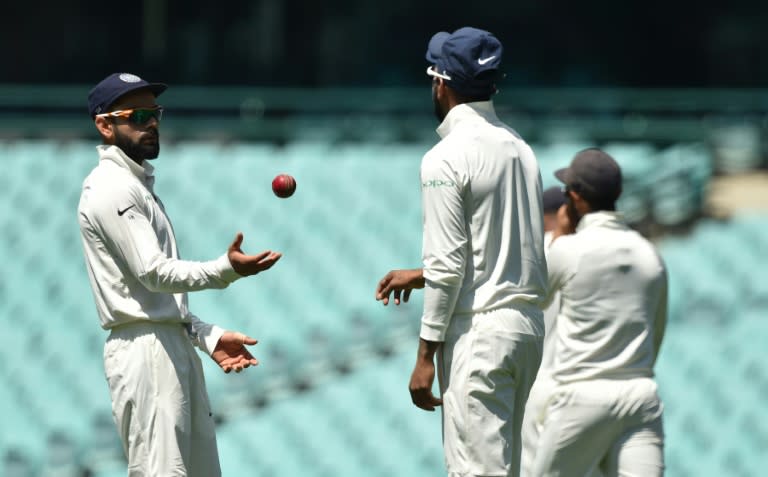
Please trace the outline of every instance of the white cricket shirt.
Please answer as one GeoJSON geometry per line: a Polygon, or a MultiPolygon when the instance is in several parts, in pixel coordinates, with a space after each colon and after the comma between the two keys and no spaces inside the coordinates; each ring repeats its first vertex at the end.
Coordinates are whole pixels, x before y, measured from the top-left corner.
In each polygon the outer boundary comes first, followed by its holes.
{"type": "MultiPolygon", "coordinates": [[[[543,311],[545,334],[543,342],[543,350],[541,363],[539,369],[539,377],[548,373],[554,361],[554,356],[556,319],[560,309],[560,297],[558,292],[555,292],[549,304],[543,311]]],[[[552,244],[553,232],[545,232],[545,256],[548,256],[549,249],[552,244]]]]}
{"type": "Polygon", "coordinates": [[[425,340],[442,342],[453,315],[478,313],[506,307],[513,308],[539,306],[544,297],[547,283],[547,271],[543,247],[542,185],[538,164],[531,149],[517,133],[499,120],[490,101],[461,104],[451,109],[437,131],[443,139],[423,157],[421,169],[423,225],[423,271],[425,279],[424,306],[420,336],[425,340]]]}
{"type": "Polygon", "coordinates": [[[619,379],[653,376],[653,367],[664,333],[667,311],[667,279],[664,263],[651,243],[626,225],[619,213],[601,211],[587,214],[580,220],[575,234],[562,236],[555,240],[548,252],[550,293],[561,291],[560,311],[555,328],[555,356],[552,375],[558,383],[598,378],[619,379]]]}
{"type": "Polygon", "coordinates": [[[154,178],[152,165],[145,161],[141,166],[129,158],[117,146],[97,146],[100,159],[98,164],[84,181],[78,211],[81,234],[90,281],[102,327],[108,329],[123,324],[143,320],[151,321],[189,323],[191,334],[200,348],[210,354],[225,330],[203,322],[189,311],[186,292],[214,288],[223,288],[240,277],[231,266],[226,254],[213,261],[197,262],[180,260],[173,229],[162,204],[153,191],[154,178]]]}

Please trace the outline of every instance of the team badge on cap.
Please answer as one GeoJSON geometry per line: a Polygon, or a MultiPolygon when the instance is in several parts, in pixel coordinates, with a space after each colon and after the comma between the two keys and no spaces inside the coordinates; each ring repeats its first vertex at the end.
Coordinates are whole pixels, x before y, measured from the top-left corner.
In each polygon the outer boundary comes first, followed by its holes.
{"type": "Polygon", "coordinates": [[[141,78],[133,74],[127,73],[123,73],[119,75],[119,77],[122,81],[129,83],[133,83],[140,82],[141,78]]]}

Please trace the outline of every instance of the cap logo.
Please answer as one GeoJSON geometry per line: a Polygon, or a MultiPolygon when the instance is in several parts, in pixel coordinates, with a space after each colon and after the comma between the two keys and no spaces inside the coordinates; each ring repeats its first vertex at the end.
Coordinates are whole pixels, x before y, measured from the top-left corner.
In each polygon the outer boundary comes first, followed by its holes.
{"type": "Polygon", "coordinates": [[[478,58],[477,60],[478,64],[482,66],[496,58],[496,55],[491,56],[486,58],[478,58]]]}
{"type": "Polygon", "coordinates": [[[119,75],[120,80],[127,83],[133,83],[140,82],[141,78],[135,75],[128,73],[123,73],[119,75]]]}

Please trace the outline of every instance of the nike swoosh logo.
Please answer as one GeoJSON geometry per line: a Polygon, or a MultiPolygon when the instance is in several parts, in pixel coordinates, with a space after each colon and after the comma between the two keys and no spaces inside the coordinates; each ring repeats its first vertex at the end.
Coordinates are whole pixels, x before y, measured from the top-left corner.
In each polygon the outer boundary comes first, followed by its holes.
{"type": "Polygon", "coordinates": [[[496,55],[494,55],[484,59],[480,58],[479,57],[477,61],[479,65],[484,65],[490,61],[496,58],[496,55]]]}
{"type": "Polygon", "coordinates": [[[123,216],[127,211],[135,206],[135,204],[134,204],[122,210],[119,209],[117,210],[118,216],[123,216]]]}

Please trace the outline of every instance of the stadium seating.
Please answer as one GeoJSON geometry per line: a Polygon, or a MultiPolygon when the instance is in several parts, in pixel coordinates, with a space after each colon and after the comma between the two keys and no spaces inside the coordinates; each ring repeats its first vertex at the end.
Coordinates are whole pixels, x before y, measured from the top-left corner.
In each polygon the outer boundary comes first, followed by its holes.
{"type": "MultiPolygon", "coordinates": [[[[337,144],[311,139],[286,145],[200,142],[164,144],[158,160],[156,190],[172,218],[183,258],[204,261],[222,255],[238,230],[245,234],[245,251],[278,250],[285,254],[280,263],[266,274],[238,282],[226,289],[190,294],[191,309],[203,319],[251,334],[261,342],[253,350],[262,365],[239,375],[224,375],[209,359],[203,358],[211,401],[220,424],[219,443],[224,475],[443,476],[439,415],[424,413],[411,406],[405,385],[411,369],[421,303],[419,294],[406,306],[386,308],[372,299],[376,281],[390,268],[419,266],[421,243],[419,164],[428,144],[337,144]],[[296,195],[278,200],[270,190],[271,178],[286,171],[298,179],[296,195]]],[[[0,179],[0,230],[0,254],[6,277],[0,284],[0,404],[7,414],[0,431],[1,475],[17,477],[68,476],[86,468],[97,477],[125,476],[123,455],[112,422],[101,354],[107,332],[100,330],[83,261],[76,214],[82,180],[97,161],[94,145],[85,141],[0,140],[0,155],[12,159],[0,179]]],[[[768,260],[768,217],[750,214],[727,221],[702,220],[686,234],[667,235],[658,243],[670,271],[670,326],[658,366],[659,387],[666,402],[667,458],[670,476],[758,475],[767,467],[768,415],[761,400],[768,391],[766,361],[768,286],[762,276],[768,260]]],[[[714,167],[703,145],[685,144],[659,148],[643,143],[603,144],[620,161],[629,185],[620,207],[634,222],[653,221],[665,226],[696,220],[714,167]]],[[[588,143],[535,145],[545,186],[557,184],[551,172],[568,164],[573,154],[588,143]]]]}

